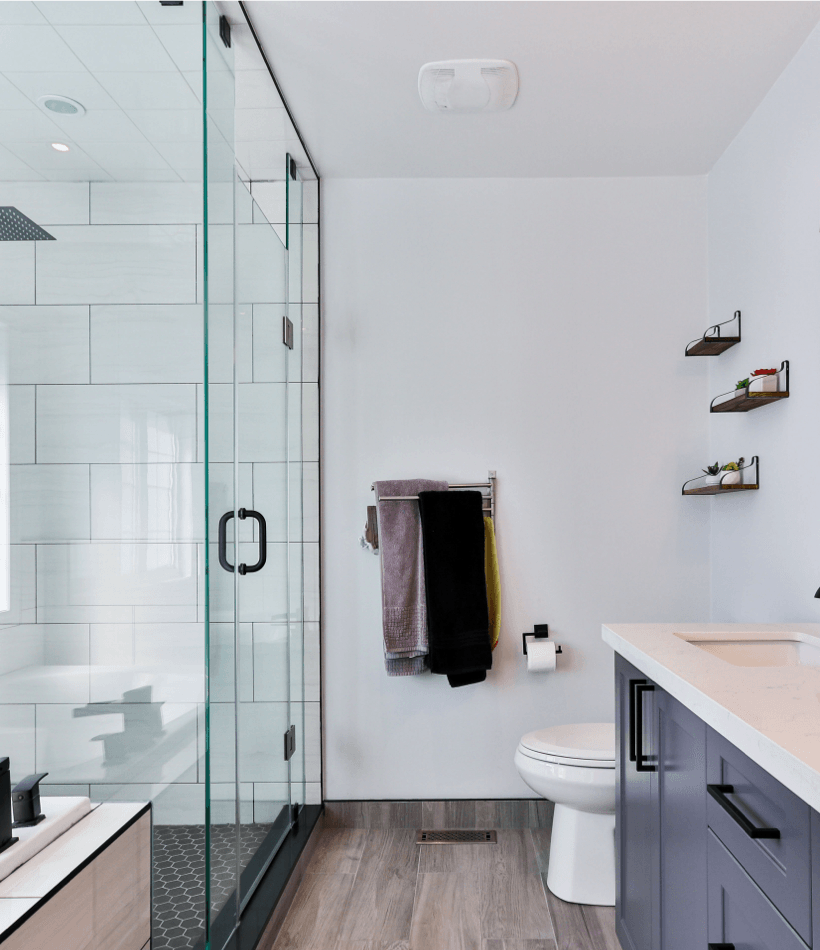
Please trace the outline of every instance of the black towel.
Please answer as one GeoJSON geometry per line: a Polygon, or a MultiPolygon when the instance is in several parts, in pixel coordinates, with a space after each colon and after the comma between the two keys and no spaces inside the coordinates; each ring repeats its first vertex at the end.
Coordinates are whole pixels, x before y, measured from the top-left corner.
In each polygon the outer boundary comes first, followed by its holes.
{"type": "Polygon", "coordinates": [[[429,638],[429,667],[433,673],[446,674],[453,688],[483,680],[492,665],[484,559],[484,542],[483,499],[480,492],[467,491],[419,492],[419,507],[421,520],[429,638]]]}

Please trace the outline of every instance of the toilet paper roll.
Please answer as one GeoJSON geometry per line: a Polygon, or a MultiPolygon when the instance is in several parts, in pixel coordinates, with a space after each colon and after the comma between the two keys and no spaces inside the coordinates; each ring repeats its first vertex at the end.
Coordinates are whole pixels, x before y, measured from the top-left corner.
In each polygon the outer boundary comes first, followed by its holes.
{"type": "Polygon", "coordinates": [[[527,658],[528,672],[547,672],[556,670],[556,652],[555,643],[547,639],[537,640],[528,638],[527,643],[527,658]]]}

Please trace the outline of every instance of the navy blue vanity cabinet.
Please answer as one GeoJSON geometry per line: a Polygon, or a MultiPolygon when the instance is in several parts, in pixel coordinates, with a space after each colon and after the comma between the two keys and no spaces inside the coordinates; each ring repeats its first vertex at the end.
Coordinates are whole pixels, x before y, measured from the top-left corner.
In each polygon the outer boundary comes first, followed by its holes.
{"type": "Polygon", "coordinates": [[[708,784],[707,811],[709,827],[771,902],[806,943],[812,943],[811,834],[811,808],[722,736],[710,727],[707,731],[707,776],[708,784]]]}
{"type": "Polygon", "coordinates": [[[739,950],[806,950],[806,945],[712,831],[708,830],[708,946],[732,948],[739,950]]]}
{"type": "Polygon", "coordinates": [[[616,721],[618,757],[616,779],[616,931],[624,950],[705,950],[707,933],[706,852],[706,727],[704,722],[621,657],[616,656],[616,721]]]}
{"type": "Polygon", "coordinates": [[[655,788],[651,763],[643,758],[650,755],[651,716],[644,714],[651,705],[653,684],[634,667],[616,654],[616,933],[624,950],[654,950],[653,929],[653,906],[657,877],[653,864],[656,853],[653,841],[656,823],[655,802],[655,788]]]}
{"type": "Polygon", "coordinates": [[[620,656],[616,656],[616,729],[617,733],[616,806],[616,931],[624,950],[810,950],[820,950],[820,815],[745,754],[620,656]]]}
{"type": "Polygon", "coordinates": [[[820,815],[812,809],[811,816],[811,842],[812,864],[812,904],[813,938],[812,945],[816,948],[820,948],[820,815]]]}
{"type": "Polygon", "coordinates": [[[665,691],[656,689],[653,695],[655,707],[655,735],[653,740],[657,758],[657,834],[652,838],[658,854],[652,864],[659,869],[655,906],[659,908],[655,931],[655,946],[667,950],[705,950],[707,943],[707,897],[705,885],[707,868],[706,829],[706,727],[704,722],[665,691]]]}

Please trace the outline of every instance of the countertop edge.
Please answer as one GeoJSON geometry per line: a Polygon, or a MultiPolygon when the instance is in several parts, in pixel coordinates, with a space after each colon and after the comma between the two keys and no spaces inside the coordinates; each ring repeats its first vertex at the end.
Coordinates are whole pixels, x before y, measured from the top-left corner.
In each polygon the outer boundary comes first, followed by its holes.
{"type": "Polygon", "coordinates": [[[703,721],[730,742],[812,808],[820,813],[820,774],[759,730],[734,714],[717,700],[705,693],[622,637],[605,624],[602,624],[602,638],[613,650],[635,666],[703,721]]]}

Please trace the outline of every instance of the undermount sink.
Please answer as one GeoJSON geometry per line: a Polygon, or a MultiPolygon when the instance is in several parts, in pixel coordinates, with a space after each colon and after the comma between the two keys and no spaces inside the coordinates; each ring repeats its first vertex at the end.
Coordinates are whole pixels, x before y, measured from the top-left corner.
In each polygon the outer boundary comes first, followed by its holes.
{"type": "Polygon", "coordinates": [[[820,642],[808,642],[797,637],[786,639],[753,640],[733,639],[693,639],[681,637],[691,644],[733,665],[745,667],[771,667],[794,666],[820,667],[820,642]]]}

